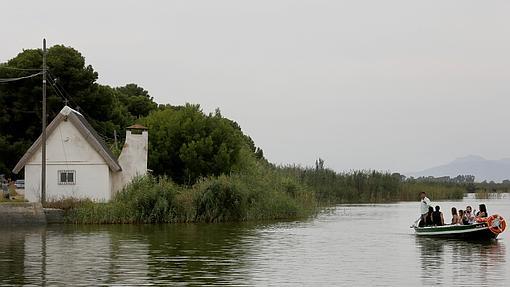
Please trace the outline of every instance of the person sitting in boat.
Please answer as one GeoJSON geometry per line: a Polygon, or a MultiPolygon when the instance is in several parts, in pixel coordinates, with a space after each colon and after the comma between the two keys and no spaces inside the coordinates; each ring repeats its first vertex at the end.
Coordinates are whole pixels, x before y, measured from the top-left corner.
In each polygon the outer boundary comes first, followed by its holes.
{"type": "Polygon", "coordinates": [[[485,204],[480,204],[479,207],[479,211],[476,215],[477,217],[486,218],[488,215],[487,211],[486,206],[485,204]]]}
{"type": "Polygon", "coordinates": [[[422,227],[426,225],[426,217],[428,213],[429,209],[429,207],[432,207],[430,199],[427,197],[425,192],[420,192],[420,211],[421,217],[420,221],[419,226],[422,227]]]}
{"type": "Polygon", "coordinates": [[[444,219],[443,214],[440,210],[440,206],[436,206],[435,209],[435,210],[432,215],[433,219],[433,224],[436,226],[443,226],[444,224],[444,219]]]}
{"type": "Polygon", "coordinates": [[[464,211],[463,214],[462,219],[461,217],[462,223],[463,225],[467,225],[472,224],[469,221],[469,219],[467,211],[464,211]]]}
{"type": "Polygon", "coordinates": [[[458,216],[459,224],[465,224],[465,215],[464,210],[458,210],[458,216]]]}
{"type": "Polygon", "coordinates": [[[453,206],[451,210],[452,214],[452,219],[451,223],[452,225],[456,224],[460,224],[460,220],[459,216],[457,212],[457,209],[454,207],[453,206]]]}
{"type": "Polygon", "coordinates": [[[428,211],[426,214],[425,225],[428,226],[433,226],[434,224],[434,218],[433,216],[434,212],[434,208],[431,206],[429,206],[428,211]]]}
{"type": "Polygon", "coordinates": [[[467,218],[468,225],[469,224],[471,224],[475,222],[475,217],[472,212],[472,208],[471,206],[467,206],[464,213],[466,218],[467,218]]]}

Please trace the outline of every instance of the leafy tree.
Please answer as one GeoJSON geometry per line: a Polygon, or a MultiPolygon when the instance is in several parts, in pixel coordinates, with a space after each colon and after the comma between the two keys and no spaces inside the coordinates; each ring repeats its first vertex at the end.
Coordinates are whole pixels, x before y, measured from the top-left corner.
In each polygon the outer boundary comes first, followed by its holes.
{"type": "Polygon", "coordinates": [[[140,87],[135,84],[127,84],[126,86],[114,88],[119,100],[127,109],[130,114],[138,118],[139,117],[147,116],[150,112],[157,109],[157,105],[147,91],[140,87]]]}
{"type": "Polygon", "coordinates": [[[210,175],[218,175],[228,173],[235,170],[241,159],[241,149],[249,146],[247,137],[243,135],[240,129],[236,128],[232,121],[222,117],[218,111],[214,114],[205,115],[198,105],[187,105],[183,107],[166,107],[152,113],[141,121],[149,128],[149,140],[150,144],[149,153],[149,166],[157,175],[166,174],[178,183],[193,184],[198,178],[210,175]]]}

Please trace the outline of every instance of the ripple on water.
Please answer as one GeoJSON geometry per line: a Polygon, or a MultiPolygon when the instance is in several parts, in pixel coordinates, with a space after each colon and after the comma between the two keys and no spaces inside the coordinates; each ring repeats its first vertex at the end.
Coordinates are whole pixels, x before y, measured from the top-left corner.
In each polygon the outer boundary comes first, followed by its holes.
{"type": "MultiPolygon", "coordinates": [[[[46,228],[7,230],[0,231],[0,270],[9,270],[0,274],[0,285],[111,285],[179,285],[297,286],[412,286],[429,285],[462,286],[468,285],[487,286],[510,286],[510,256],[506,246],[506,233],[499,241],[488,244],[446,240],[435,240],[415,237],[409,227],[416,217],[417,203],[401,203],[374,205],[341,205],[327,210],[310,220],[274,223],[229,224],[182,224],[146,226],[53,226],[46,228]]],[[[485,200],[489,208],[510,218],[510,197],[496,200],[485,200]]],[[[452,206],[477,205],[476,199],[467,198],[462,202],[440,202],[445,211],[452,206]]]]}

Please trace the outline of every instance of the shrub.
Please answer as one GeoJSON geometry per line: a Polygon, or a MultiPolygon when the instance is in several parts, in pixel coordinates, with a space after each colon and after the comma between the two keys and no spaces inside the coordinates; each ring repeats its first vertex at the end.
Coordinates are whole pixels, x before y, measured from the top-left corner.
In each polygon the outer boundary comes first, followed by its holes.
{"type": "Polygon", "coordinates": [[[240,186],[234,177],[221,176],[217,178],[211,178],[198,183],[194,188],[197,190],[198,195],[195,199],[196,211],[195,221],[215,222],[232,221],[239,221],[246,220],[246,213],[248,206],[246,191],[240,186]]]}

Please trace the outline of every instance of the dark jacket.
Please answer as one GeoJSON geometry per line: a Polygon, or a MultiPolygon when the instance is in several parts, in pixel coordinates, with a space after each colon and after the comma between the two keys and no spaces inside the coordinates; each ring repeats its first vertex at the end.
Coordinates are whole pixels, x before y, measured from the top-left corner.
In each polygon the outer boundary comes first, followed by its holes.
{"type": "Polygon", "coordinates": [[[434,211],[432,215],[433,220],[433,224],[437,226],[442,226],[443,224],[441,218],[441,214],[443,214],[439,211],[434,211]]]}

